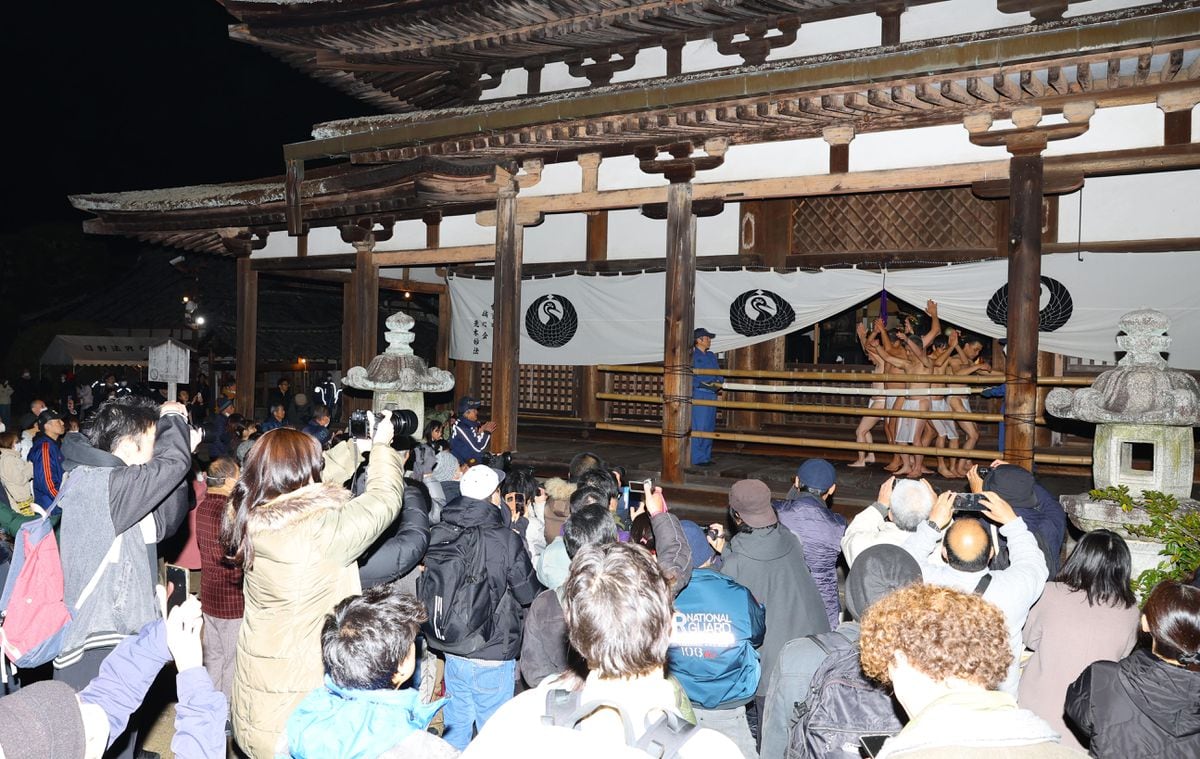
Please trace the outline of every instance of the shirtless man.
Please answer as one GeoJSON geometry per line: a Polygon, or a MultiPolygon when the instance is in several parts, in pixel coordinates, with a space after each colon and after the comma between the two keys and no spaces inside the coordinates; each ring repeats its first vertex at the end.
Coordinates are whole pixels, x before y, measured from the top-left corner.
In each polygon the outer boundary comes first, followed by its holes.
{"type": "MultiPolygon", "coordinates": [[[[963,340],[959,340],[947,364],[948,369],[947,374],[962,376],[978,372],[991,372],[990,366],[979,359],[985,343],[982,338],[973,335],[963,340]]],[[[979,439],[979,429],[975,422],[966,420],[958,420],[957,424],[961,427],[966,437],[961,447],[964,451],[974,449],[979,439]]],[[[955,411],[970,412],[969,400],[966,395],[949,395],[948,400],[950,408],[955,411]]],[[[954,468],[959,477],[966,477],[968,472],[975,465],[972,459],[958,459],[954,468]]],[[[965,387],[960,384],[951,384],[950,387],[965,387]]]]}
{"type": "MultiPolygon", "coordinates": [[[[959,440],[956,426],[952,420],[940,419],[930,419],[920,445],[927,446],[934,442],[939,449],[949,447],[956,450],[959,446],[959,440]]],[[[957,345],[958,331],[953,331],[948,339],[945,335],[936,336],[929,348],[933,374],[942,375],[949,373],[949,360],[954,354],[954,349],[957,345]]],[[[950,479],[960,476],[954,467],[957,459],[950,459],[948,467],[946,457],[938,455],[937,473],[944,478],[950,479]]],[[[947,412],[951,410],[946,395],[930,396],[930,411],[947,412]]],[[[945,382],[933,382],[931,388],[946,388],[945,382]]]]}
{"type": "MultiPolygon", "coordinates": [[[[896,355],[889,353],[883,357],[891,365],[908,374],[929,374],[933,368],[926,351],[933,340],[942,330],[936,302],[928,299],[925,311],[931,321],[930,328],[924,336],[919,337],[914,334],[907,334],[899,342],[903,352],[896,355]]],[[[913,417],[898,418],[895,427],[895,442],[905,444],[920,444],[926,423],[925,419],[913,417]]],[[[897,469],[893,470],[897,476],[918,477],[933,473],[923,467],[924,455],[900,454],[901,464],[897,469]]],[[[914,396],[904,399],[902,404],[897,401],[893,402],[891,407],[900,407],[906,410],[929,410],[928,396],[914,396]]],[[[903,387],[910,389],[926,389],[930,386],[927,381],[903,383],[903,387]]],[[[883,336],[885,348],[890,350],[892,346],[885,332],[883,336]]]]}
{"type": "MultiPolygon", "coordinates": [[[[859,324],[856,331],[865,354],[874,366],[873,374],[881,374],[887,371],[887,364],[880,354],[883,349],[880,340],[880,335],[884,330],[882,319],[877,319],[872,332],[868,336],[865,325],[859,324]]],[[[882,418],[877,416],[863,416],[855,432],[857,442],[869,444],[873,443],[871,431],[882,418]]],[[[856,461],[847,466],[859,468],[875,461],[874,453],[860,450],[856,461]]],[[[883,408],[887,406],[887,396],[877,395],[870,398],[868,409],[883,408]]],[[[885,383],[875,381],[871,387],[878,390],[883,389],[885,383]]]]}

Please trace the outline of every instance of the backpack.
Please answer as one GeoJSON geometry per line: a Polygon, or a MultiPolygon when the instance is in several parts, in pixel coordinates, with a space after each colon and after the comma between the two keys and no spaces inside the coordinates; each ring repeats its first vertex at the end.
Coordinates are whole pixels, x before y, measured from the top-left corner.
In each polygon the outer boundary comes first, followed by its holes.
{"type": "Polygon", "coordinates": [[[433,527],[424,561],[424,568],[417,580],[417,595],[426,607],[428,618],[421,627],[431,647],[445,653],[467,656],[482,648],[492,636],[496,605],[493,601],[488,574],[481,526],[464,528],[442,522],[433,527]]]}
{"type": "Polygon", "coordinates": [[[634,739],[631,719],[617,702],[597,700],[581,704],[582,694],[578,691],[562,689],[552,689],[547,694],[545,715],[541,718],[544,725],[570,728],[574,730],[582,720],[601,708],[608,708],[618,712],[624,728],[625,745],[640,750],[657,759],[672,759],[676,757],[681,747],[696,734],[697,727],[675,713],[667,712],[649,726],[640,738],[634,739]]]}
{"type": "MultiPolygon", "coordinates": [[[[6,657],[18,668],[35,667],[50,661],[60,653],[67,626],[71,619],[71,614],[64,600],[64,579],[58,546],[48,514],[38,507],[39,517],[21,525],[15,537],[14,551],[0,600],[0,644],[6,657]]],[[[7,682],[7,668],[0,663],[4,681],[7,682]]]]}
{"type": "Polygon", "coordinates": [[[807,636],[827,655],[814,674],[806,702],[796,704],[785,759],[859,759],[862,755],[859,741],[865,735],[896,735],[903,726],[900,708],[887,689],[869,679],[861,670],[858,645],[835,631],[829,635],[807,636]]]}

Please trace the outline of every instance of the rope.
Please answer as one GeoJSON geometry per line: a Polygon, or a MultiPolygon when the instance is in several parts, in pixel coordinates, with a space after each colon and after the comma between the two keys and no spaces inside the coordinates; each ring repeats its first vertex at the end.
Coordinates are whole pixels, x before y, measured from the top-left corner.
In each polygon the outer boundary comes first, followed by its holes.
{"type": "Polygon", "coordinates": [[[981,391],[966,387],[951,387],[912,389],[869,388],[805,385],[765,385],[734,383],[724,383],[723,388],[728,391],[738,391],[780,393],[812,393],[860,396],[864,395],[875,396],[925,396],[966,395],[981,391]]]}

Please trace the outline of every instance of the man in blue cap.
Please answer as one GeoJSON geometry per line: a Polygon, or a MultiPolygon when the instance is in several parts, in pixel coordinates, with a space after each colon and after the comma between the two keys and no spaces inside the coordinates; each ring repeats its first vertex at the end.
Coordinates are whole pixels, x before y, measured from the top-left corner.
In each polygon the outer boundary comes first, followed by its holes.
{"type": "MultiPolygon", "coordinates": [[[[714,333],[702,328],[696,328],[694,332],[693,369],[720,369],[719,363],[716,355],[709,350],[714,333]]],[[[724,381],[723,377],[711,375],[693,375],[692,388],[694,400],[716,400],[724,381]]],[[[715,429],[717,408],[713,406],[692,405],[692,432],[713,432],[715,429]]],[[[693,435],[691,439],[691,454],[690,461],[693,466],[711,466],[712,440],[708,438],[701,438],[693,435]]]]}
{"type": "Polygon", "coordinates": [[[451,453],[462,463],[473,459],[480,461],[489,451],[492,433],[497,427],[492,421],[480,425],[478,418],[478,410],[482,404],[471,396],[465,396],[458,401],[458,417],[454,424],[450,442],[451,453]]]}
{"type": "Polygon", "coordinates": [[[786,500],[774,504],[780,522],[799,538],[804,547],[805,561],[822,598],[831,629],[836,629],[841,618],[838,591],[837,563],[841,549],[841,541],[847,527],[846,519],[829,509],[828,501],[836,489],[836,469],[825,459],[815,458],[804,461],[799,467],[786,500]]]}

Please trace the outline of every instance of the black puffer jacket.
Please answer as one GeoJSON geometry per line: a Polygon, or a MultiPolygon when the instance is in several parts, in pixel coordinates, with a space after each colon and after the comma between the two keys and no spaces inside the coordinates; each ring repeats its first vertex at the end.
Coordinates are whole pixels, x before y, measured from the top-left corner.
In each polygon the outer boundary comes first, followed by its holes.
{"type": "Polygon", "coordinates": [[[433,540],[437,540],[439,531],[446,525],[461,528],[480,527],[486,567],[493,598],[497,600],[491,638],[478,650],[465,656],[469,658],[497,661],[516,660],[521,652],[523,615],[523,607],[528,607],[542,588],[537,579],[522,538],[505,524],[500,508],[490,502],[460,496],[446,504],[442,513],[442,523],[433,528],[433,540]]]}
{"type": "Polygon", "coordinates": [[[360,580],[364,589],[392,582],[406,575],[421,562],[429,545],[430,523],[429,511],[430,505],[428,493],[422,484],[410,478],[406,478],[403,498],[403,505],[399,518],[393,522],[358,560],[360,580]]]}
{"type": "Polygon", "coordinates": [[[1068,689],[1065,705],[1066,713],[1080,729],[1082,736],[1091,739],[1090,750],[1094,757],[1132,759],[1168,757],[1200,757],[1200,673],[1166,663],[1146,650],[1138,650],[1119,662],[1101,661],[1090,665],[1068,689]]]}

